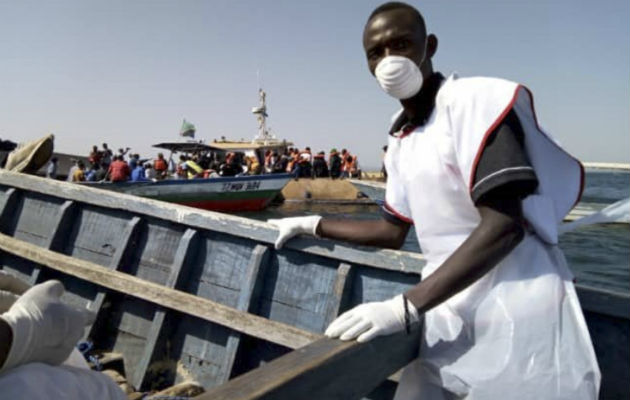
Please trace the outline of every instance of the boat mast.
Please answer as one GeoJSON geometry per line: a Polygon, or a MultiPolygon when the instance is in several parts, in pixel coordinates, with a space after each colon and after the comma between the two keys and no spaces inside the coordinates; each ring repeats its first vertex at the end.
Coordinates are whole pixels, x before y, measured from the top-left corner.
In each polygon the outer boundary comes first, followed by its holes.
{"type": "Polygon", "coordinates": [[[266,92],[260,87],[259,92],[260,105],[252,108],[252,113],[255,114],[259,125],[258,129],[258,133],[252,142],[259,143],[268,144],[270,140],[275,139],[269,132],[266,125],[266,118],[268,115],[266,109],[266,92]]]}

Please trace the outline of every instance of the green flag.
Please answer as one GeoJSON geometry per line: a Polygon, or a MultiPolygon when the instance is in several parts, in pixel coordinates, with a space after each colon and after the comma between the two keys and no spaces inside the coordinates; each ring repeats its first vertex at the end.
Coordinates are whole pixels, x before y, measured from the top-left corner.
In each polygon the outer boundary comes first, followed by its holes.
{"type": "Polygon", "coordinates": [[[180,130],[180,136],[182,136],[194,138],[194,136],[196,129],[194,125],[184,119],[180,130]]]}

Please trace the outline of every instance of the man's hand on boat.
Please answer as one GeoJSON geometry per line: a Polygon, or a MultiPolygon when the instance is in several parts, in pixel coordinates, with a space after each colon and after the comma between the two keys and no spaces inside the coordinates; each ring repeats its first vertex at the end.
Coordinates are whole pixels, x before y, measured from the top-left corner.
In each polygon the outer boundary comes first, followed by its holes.
{"type": "Polygon", "coordinates": [[[325,330],[325,335],[330,338],[338,338],[345,341],[356,339],[359,342],[366,342],[378,336],[387,335],[405,330],[409,330],[411,325],[419,321],[419,314],[415,306],[408,301],[403,295],[398,295],[388,300],[380,302],[371,302],[360,305],[346,312],[333,321],[329,327],[325,330]]]}
{"type": "Polygon", "coordinates": [[[53,280],[36,285],[20,294],[26,287],[3,273],[0,277],[0,291],[5,291],[3,295],[7,303],[11,297],[14,301],[8,309],[0,315],[0,343],[4,344],[0,349],[0,372],[28,363],[39,362],[55,365],[59,365],[66,360],[83,334],[84,327],[94,320],[94,314],[86,309],[78,309],[62,302],[61,297],[65,290],[63,286],[59,281],[53,280]]]}
{"type": "Polygon", "coordinates": [[[402,246],[411,225],[403,221],[384,218],[369,220],[358,220],[323,218],[317,215],[302,217],[295,217],[279,219],[271,219],[267,222],[279,229],[279,234],[275,242],[275,248],[280,249],[290,238],[302,234],[350,242],[356,244],[398,249],[402,246]]]}
{"type": "Polygon", "coordinates": [[[267,222],[279,229],[279,234],[275,242],[275,249],[281,249],[285,242],[291,238],[300,234],[306,234],[314,236],[317,236],[317,228],[322,217],[318,215],[312,216],[277,219],[269,219],[267,222]]]}

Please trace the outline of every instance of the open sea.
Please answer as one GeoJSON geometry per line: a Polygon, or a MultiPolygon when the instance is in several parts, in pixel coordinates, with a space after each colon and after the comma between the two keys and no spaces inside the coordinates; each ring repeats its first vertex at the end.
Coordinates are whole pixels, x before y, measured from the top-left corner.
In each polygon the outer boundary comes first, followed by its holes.
{"type": "MultiPolygon", "coordinates": [[[[606,224],[585,226],[561,236],[560,245],[576,277],[577,282],[614,291],[630,293],[630,224],[606,224]]],[[[379,218],[380,214],[379,207],[375,205],[338,205],[288,202],[280,206],[271,207],[261,212],[244,212],[239,215],[260,220],[275,218],[316,214],[333,217],[367,219],[379,218]]],[[[630,196],[630,172],[623,171],[589,170],[586,174],[585,187],[581,202],[591,204],[599,208],[630,196]]],[[[421,252],[412,227],[402,249],[407,251],[421,252]]]]}

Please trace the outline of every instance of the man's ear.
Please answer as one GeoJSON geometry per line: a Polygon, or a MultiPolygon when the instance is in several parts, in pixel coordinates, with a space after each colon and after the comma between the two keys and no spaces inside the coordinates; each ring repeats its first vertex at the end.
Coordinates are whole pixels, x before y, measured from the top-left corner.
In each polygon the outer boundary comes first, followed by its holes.
{"type": "Polygon", "coordinates": [[[430,59],[434,56],[437,51],[438,45],[438,38],[433,34],[429,34],[427,38],[427,52],[426,57],[430,59]]]}

